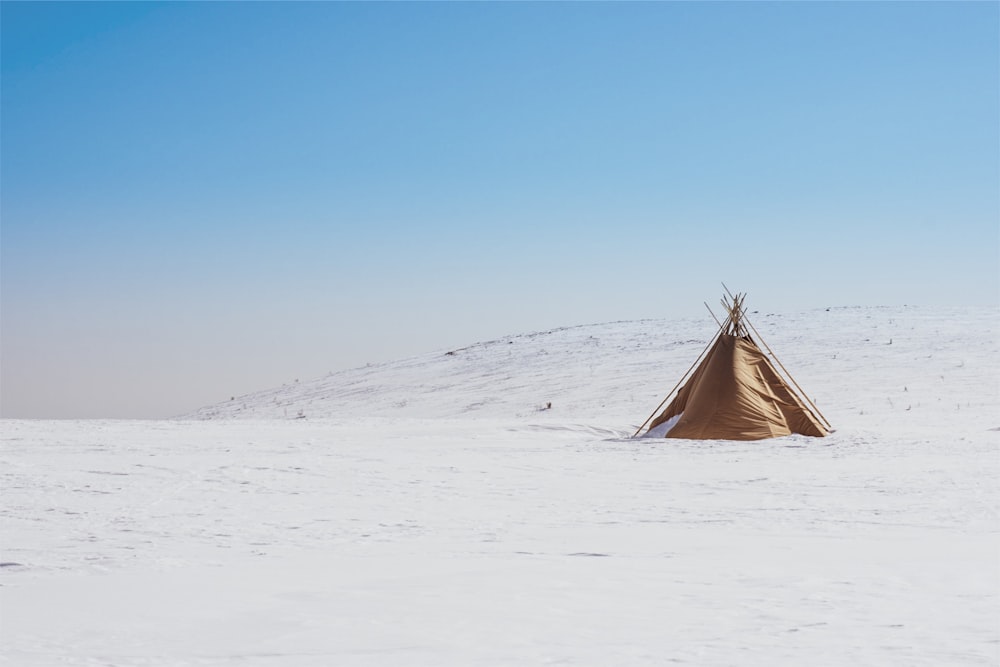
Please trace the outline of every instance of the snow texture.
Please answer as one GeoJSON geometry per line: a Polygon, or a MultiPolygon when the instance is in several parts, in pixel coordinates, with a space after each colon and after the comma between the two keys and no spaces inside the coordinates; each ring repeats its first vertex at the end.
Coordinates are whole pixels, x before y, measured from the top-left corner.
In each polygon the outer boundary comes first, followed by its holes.
{"type": "Polygon", "coordinates": [[[996,309],[844,308],[789,315],[749,314],[772,348],[837,429],[825,439],[794,436],[759,442],[687,441],[629,437],[704,348],[715,331],[703,321],[620,322],[529,334],[353,370],[229,400],[175,421],[3,421],[0,457],[0,665],[86,665],[326,666],[331,665],[1000,665],[1000,360],[996,309]]]}

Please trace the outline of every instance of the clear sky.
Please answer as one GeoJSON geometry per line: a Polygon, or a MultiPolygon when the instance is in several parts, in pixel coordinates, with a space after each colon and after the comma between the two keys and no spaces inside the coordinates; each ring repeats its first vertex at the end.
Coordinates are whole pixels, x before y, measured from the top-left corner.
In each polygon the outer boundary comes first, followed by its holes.
{"type": "Polygon", "coordinates": [[[2,167],[0,411],[6,417],[164,417],[284,382],[521,332],[612,320],[706,315],[701,301],[717,302],[721,281],[750,295],[750,306],[778,312],[841,305],[1000,304],[1000,21],[997,2],[773,3],[1,3],[2,24],[2,167]]]}

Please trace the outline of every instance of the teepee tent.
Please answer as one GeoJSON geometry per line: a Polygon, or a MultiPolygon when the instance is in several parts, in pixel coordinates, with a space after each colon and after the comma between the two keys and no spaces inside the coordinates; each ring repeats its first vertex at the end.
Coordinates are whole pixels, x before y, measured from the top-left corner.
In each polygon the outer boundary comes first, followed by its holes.
{"type": "MultiPolygon", "coordinates": [[[[663,432],[662,437],[694,439],[754,440],[787,435],[794,433],[820,437],[828,434],[830,425],[787,373],[781,375],[749,333],[761,337],[743,312],[744,295],[738,294],[722,301],[728,315],[713,339],[677,385],[637,431],[636,436],[646,429],[647,434],[663,432]]],[[[771,353],[779,368],[785,369],[771,353]]]]}

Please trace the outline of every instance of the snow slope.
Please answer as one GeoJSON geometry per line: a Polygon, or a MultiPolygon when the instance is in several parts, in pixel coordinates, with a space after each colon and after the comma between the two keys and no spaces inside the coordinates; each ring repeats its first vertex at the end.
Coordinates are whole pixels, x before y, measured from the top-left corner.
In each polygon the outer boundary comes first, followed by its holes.
{"type": "MultiPolygon", "coordinates": [[[[186,416],[199,419],[258,418],[398,418],[484,418],[551,423],[579,420],[631,433],[676,383],[716,332],[712,322],[701,319],[672,322],[650,320],[574,327],[508,337],[455,350],[445,350],[396,362],[366,366],[306,382],[293,381],[281,387],[229,400],[186,416]],[[552,411],[540,415],[541,409],[551,401],[552,411]]],[[[996,406],[998,391],[998,313],[990,309],[929,309],[903,308],[831,308],[794,315],[750,313],[751,321],[797,381],[836,427],[925,428],[960,417],[949,413],[967,411],[960,421],[985,418],[989,427],[1000,425],[984,408],[996,406]]]]}
{"type": "Polygon", "coordinates": [[[227,401],[173,421],[3,421],[0,457],[0,663],[12,665],[494,665],[527,664],[628,665],[1000,665],[1000,364],[998,312],[992,309],[850,308],[790,315],[750,314],[757,328],[838,430],[827,439],[792,437],[754,443],[635,440],[627,438],[688,367],[714,332],[704,321],[609,323],[524,335],[336,374],[227,401]]]}

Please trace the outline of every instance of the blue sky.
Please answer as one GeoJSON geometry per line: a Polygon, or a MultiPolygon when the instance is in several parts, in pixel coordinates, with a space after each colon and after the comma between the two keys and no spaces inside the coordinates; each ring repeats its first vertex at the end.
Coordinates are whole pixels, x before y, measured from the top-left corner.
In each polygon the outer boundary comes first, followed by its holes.
{"type": "Polygon", "coordinates": [[[791,311],[832,305],[997,304],[1000,300],[1000,21],[997,3],[3,3],[2,18],[2,201],[0,234],[2,415],[14,417],[161,417],[298,378],[529,330],[620,319],[701,315],[725,281],[762,309],[791,311]]]}

